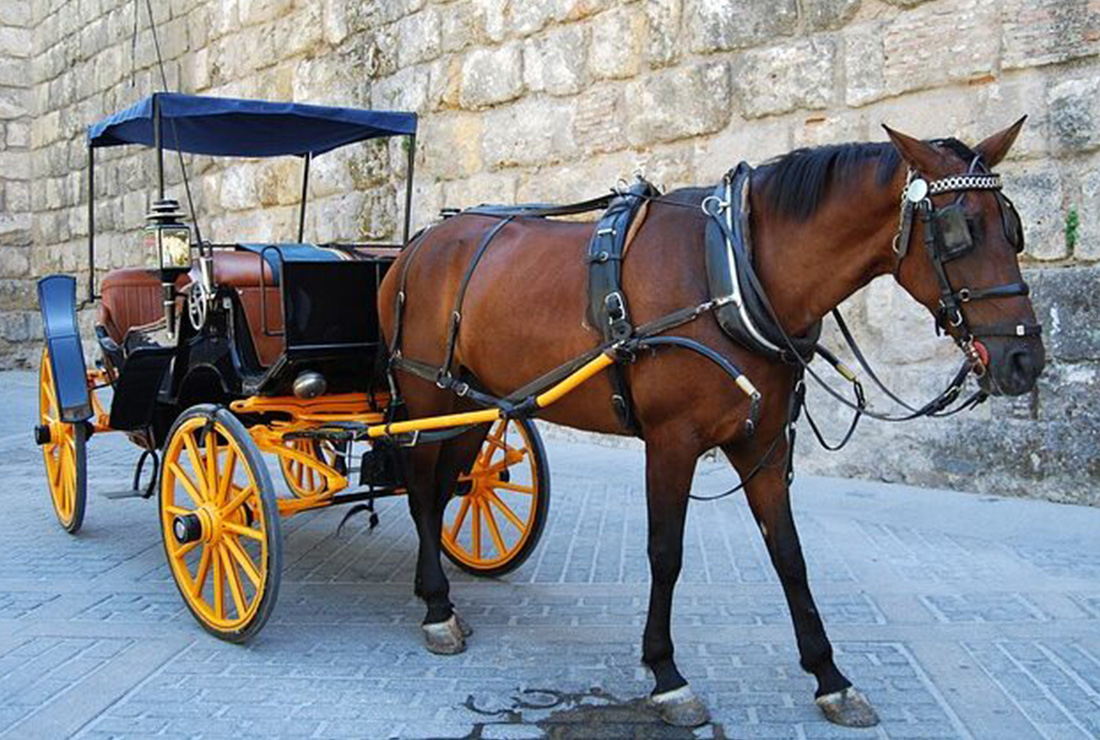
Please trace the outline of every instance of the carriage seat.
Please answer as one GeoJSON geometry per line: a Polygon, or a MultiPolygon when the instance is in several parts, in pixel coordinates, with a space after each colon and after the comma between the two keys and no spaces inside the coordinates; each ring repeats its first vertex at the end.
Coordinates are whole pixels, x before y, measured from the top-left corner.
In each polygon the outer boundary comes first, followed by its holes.
{"type": "MultiPolygon", "coordinates": [[[[154,324],[164,316],[159,271],[151,268],[132,267],[112,270],[103,279],[101,285],[101,298],[98,308],[97,323],[118,346],[124,346],[127,333],[134,329],[154,324]]],[[[176,290],[183,290],[191,281],[191,275],[183,274],[176,279],[176,290]]]]}

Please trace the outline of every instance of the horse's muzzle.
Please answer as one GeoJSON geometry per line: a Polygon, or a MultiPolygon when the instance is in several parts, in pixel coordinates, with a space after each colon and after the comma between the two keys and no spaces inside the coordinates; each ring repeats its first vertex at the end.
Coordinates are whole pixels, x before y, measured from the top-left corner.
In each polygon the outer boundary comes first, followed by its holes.
{"type": "Polygon", "coordinates": [[[979,382],[982,389],[991,395],[1004,396],[1017,396],[1030,392],[1034,387],[1045,366],[1045,351],[1042,341],[1037,338],[1023,339],[990,339],[984,342],[989,353],[990,360],[988,372],[980,378],[979,382]]]}

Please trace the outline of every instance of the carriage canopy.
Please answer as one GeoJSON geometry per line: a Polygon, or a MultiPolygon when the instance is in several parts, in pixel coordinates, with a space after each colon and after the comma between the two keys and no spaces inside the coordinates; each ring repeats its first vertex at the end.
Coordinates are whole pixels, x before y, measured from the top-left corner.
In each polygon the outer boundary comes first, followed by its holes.
{"type": "Polygon", "coordinates": [[[378,137],[416,134],[417,114],[408,112],[374,111],[296,103],[199,96],[174,93],[157,93],[90,126],[88,133],[90,147],[105,147],[132,144],[155,146],[155,106],[159,108],[162,125],[161,137],[164,149],[218,156],[262,157],[288,155],[316,155],[356,142],[378,137]]]}

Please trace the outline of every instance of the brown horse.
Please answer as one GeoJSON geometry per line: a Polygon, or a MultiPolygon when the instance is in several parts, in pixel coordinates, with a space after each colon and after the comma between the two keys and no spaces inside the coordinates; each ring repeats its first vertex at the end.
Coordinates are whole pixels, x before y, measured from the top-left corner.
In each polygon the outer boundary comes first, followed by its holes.
{"type": "MultiPolygon", "coordinates": [[[[891,143],[852,144],[795,151],[757,168],[751,178],[751,226],[756,270],[784,329],[798,336],[876,276],[893,272],[903,289],[936,315],[942,296],[934,262],[921,246],[925,223],[914,222],[908,258],[900,262],[892,244],[899,227],[899,199],[912,172],[929,181],[972,171],[976,161],[991,169],[1005,156],[1020,130],[1023,120],[970,149],[953,139],[924,142],[889,130],[891,143]]],[[[741,367],[764,398],[755,435],[745,433],[750,401],[717,366],[690,352],[644,353],[626,368],[638,424],[645,442],[651,588],[642,659],[656,677],[652,701],[667,721],[691,726],[706,721],[707,713],[674,664],[670,625],[673,592],[681,567],[684,524],[696,460],[708,449],[719,447],[744,479],[770,447],[781,462],[787,443],[784,433],[797,368],[756,355],[730,340],[710,313],[673,331],[707,345],[741,367]]],[[[455,361],[488,392],[501,397],[597,345],[600,334],[586,323],[587,283],[585,252],[593,225],[522,217],[505,225],[485,252],[466,293],[455,361]]],[[[831,646],[813,600],[791,509],[784,465],[765,466],[745,484],[746,495],[783,588],[793,620],[802,668],[817,679],[816,699],[830,720],[847,726],[877,723],[873,709],[835,665],[831,646]]],[[[710,189],[684,189],[655,200],[622,265],[622,283],[637,325],[709,299],[702,246],[707,215],[699,208],[710,189]]],[[[447,653],[461,652],[468,630],[454,613],[439,555],[443,511],[458,476],[472,464],[485,432],[482,428],[441,444],[416,446],[408,453],[409,504],[420,536],[415,591],[428,604],[424,628],[430,650],[447,653]]],[[[470,214],[453,217],[426,231],[408,269],[402,345],[404,356],[439,365],[444,359],[447,328],[457,291],[480,239],[500,220],[470,214]]],[[[989,190],[931,195],[936,208],[960,202],[974,238],[973,250],[945,267],[952,285],[979,288],[1021,282],[1014,239],[1004,225],[999,196],[989,190]]],[[[981,337],[982,387],[990,393],[1016,395],[1031,390],[1044,364],[1044,348],[1037,335],[981,337]]],[[[609,400],[611,384],[603,373],[546,410],[542,418],[578,429],[625,435],[609,400]]],[[[413,375],[398,370],[395,376],[411,419],[468,409],[470,403],[413,375]]],[[[963,304],[962,312],[972,328],[995,321],[1034,325],[1034,313],[1027,295],[1014,294],[963,304]]],[[[392,337],[398,277],[413,250],[406,250],[383,284],[379,302],[386,335],[392,337]]]]}

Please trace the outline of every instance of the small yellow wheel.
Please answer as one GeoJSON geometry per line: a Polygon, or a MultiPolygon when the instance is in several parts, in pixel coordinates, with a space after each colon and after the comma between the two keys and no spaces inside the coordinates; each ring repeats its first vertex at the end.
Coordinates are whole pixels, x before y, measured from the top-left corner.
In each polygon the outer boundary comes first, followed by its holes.
{"type": "Polygon", "coordinates": [[[229,410],[208,404],[190,408],[177,419],[168,437],[162,464],[159,503],[164,549],[179,592],[197,621],[211,634],[230,642],[245,642],[257,633],[269,617],[277,599],[281,573],[282,548],[275,492],[262,457],[242,423],[229,410]]]}
{"type": "Polygon", "coordinates": [[[451,561],[469,573],[489,577],[503,575],[516,569],[530,556],[538,542],[547,516],[550,494],[549,477],[544,447],[536,427],[527,419],[500,420],[492,425],[470,472],[461,476],[444,513],[442,540],[443,551],[451,561]]]}
{"type": "MultiPolygon", "coordinates": [[[[318,496],[326,492],[328,486],[326,478],[318,471],[292,458],[279,456],[280,466],[285,483],[293,495],[298,498],[308,498],[318,496]]],[[[291,440],[287,446],[296,451],[307,455],[342,474],[346,471],[345,451],[346,443],[303,438],[291,440]]]]}
{"type": "Polygon", "coordinates": [[[44,348],[41,359],[39,381],[39,433],[52,503],[58,521],[67,532],[74,534],[80,529],[84,517],[86,502],[86,449],[87,425],[82,422],[72,424],[61,421],[60,408],[49,353],[44,348]]]}

